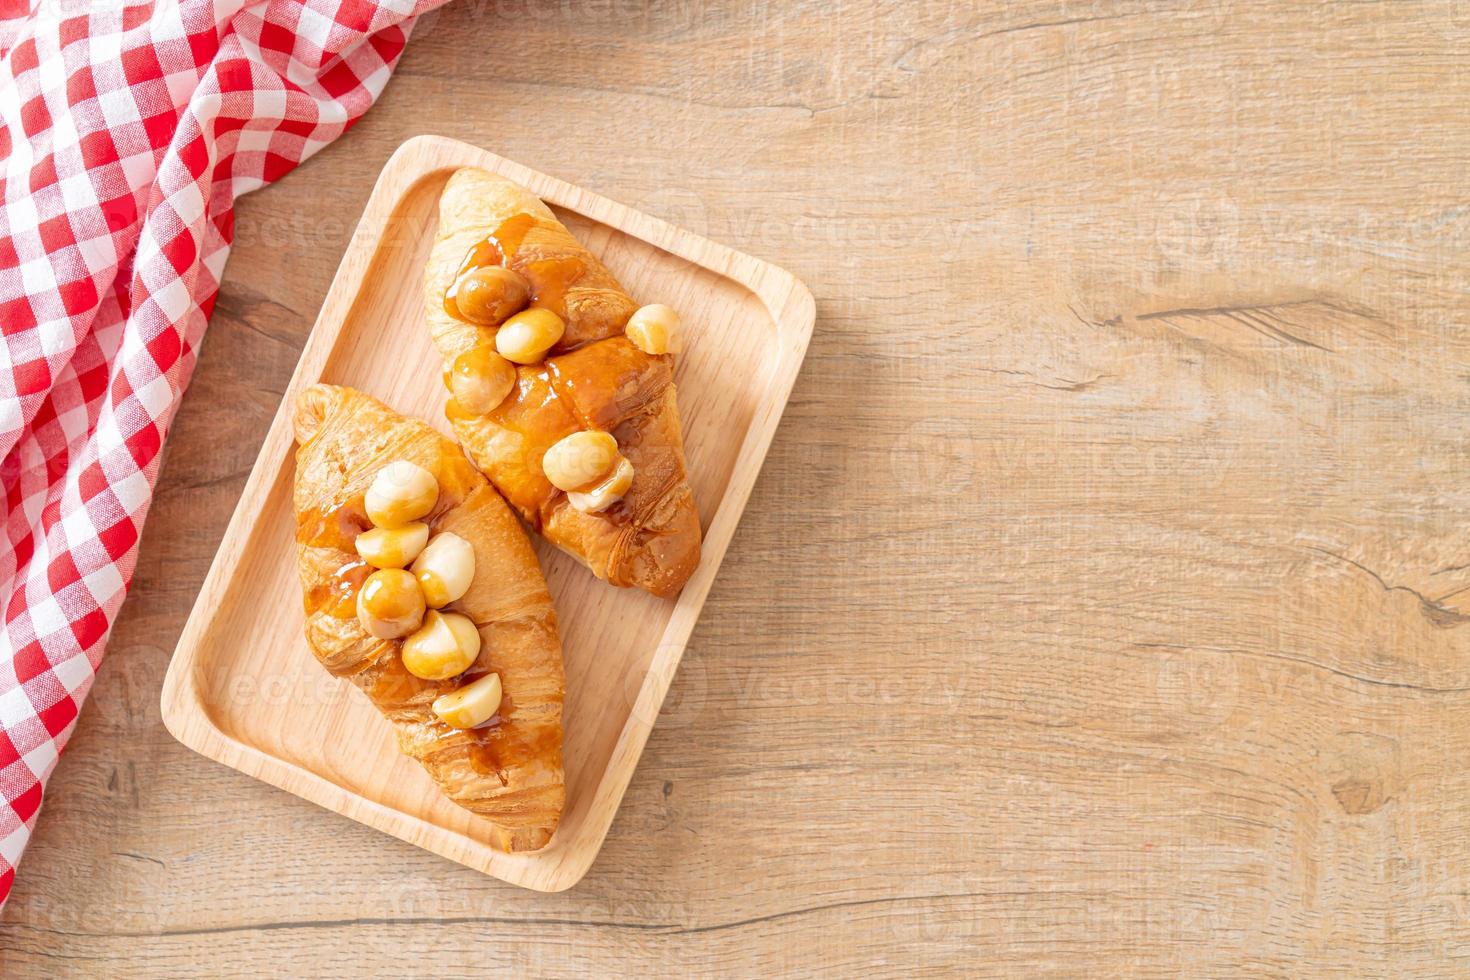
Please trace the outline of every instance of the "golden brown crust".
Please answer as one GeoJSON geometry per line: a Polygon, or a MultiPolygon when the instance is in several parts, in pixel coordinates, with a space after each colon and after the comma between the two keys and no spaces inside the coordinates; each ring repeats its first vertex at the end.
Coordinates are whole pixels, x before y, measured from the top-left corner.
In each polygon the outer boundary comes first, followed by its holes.
{"type": "Polygon", "coordinates": [[[439,230],[425,272],[425,318],[446,366],[478,344],[493,343],[493,331],[463,322],[445,311],[445,298],[468,253],[509,223],[521,222],[529,227],[509,263],[564,262],[585,269],[564,292],[567,333],[546,362],[517,369],[517,386],[496,410],[480,417],[461,410],[451,401],[448,414],[457,437],[471,458],[533,528],[615,586],[636,586],[658,595],[677,594],[699,563],[701,537],[699,519],[687,478],[670,355],[652,356],[639,351],[622,335],[623,326],[637,305],[600,262],[584,249],[536,196],[511,180],[477,169],[462,169],[451,177],[441,197],[439,230]],[[541,474],[541,456],[560,437],[587,427],[610,431],[635,470],[634,484],[623,500],[600,514],[580,513],[541,474]]]}
{"type": "Polygon", "coordinates": [[[294,499],[297,521],[298,566],[307,604],[306,635],[316,657],[332,674],[352,680],[394,725],[402,750],[422,763],[450,799],[489,820],[498,830],[497,846],[514,851],[543,848],[555,831],[565,800],[562,748],[563,666],[555,612],[530,544],[511,511],[454,444],[421,422],[398,415],[374,399],[350,388],[316,384],[299,396],[293,421],[299,442],[294,499]],[[351,588],[362,572],[350,540],[367,522],[360,510],[363,493],[380,467],[396,459],[407,459],[433,472],[440,483],[440,499],[427,519],[434,531],[451,530],[472,543],[477,571],[468,594],[446,608],[466,614],[479,627],[483,650],[468,674],[499,673],[505,694],[498,723],[465,732],[446,726],[429,706],[456,683],[423,681],[406,672],[399,657],[401,641],[379,641],[365,632],[352,612],[351,588]]]}

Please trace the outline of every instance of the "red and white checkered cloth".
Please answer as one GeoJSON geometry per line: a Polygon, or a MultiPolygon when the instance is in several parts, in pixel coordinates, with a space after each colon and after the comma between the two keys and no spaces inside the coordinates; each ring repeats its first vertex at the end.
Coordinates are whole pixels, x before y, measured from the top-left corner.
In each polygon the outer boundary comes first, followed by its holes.
{"type": "Polygon", "coordinates": [[[374,103],[402,52],[415,16],[443,0],[236,0],[123,3],[82,0],[0,0],[0,321],[5,341],[0,350],[0,605],[0,908],[41,805],[43,788],[74,726],[130,580],[164,438],[189,379],[231,244],[234,198],[273,181],[342,133],[374,103]]]}

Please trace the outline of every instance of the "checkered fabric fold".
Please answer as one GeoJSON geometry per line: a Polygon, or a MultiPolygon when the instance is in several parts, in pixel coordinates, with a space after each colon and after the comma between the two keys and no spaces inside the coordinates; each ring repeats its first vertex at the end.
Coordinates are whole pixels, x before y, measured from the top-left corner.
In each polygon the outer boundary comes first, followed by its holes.
{"type": "Polygon", "coordinates": [[[190,376],[230,247],[234,198],[275,180],[347,129],[374,103],[402,52],[415,16],[443,0],[267,0],[256,2],[87,3],[82,0],[0,0],[0,320],[5,344],[0,349],[0,603],[0,908],[9,895],[18,861],[40,809],[44,785],[72,731],[133,571],[165,435],[190,376]]]}

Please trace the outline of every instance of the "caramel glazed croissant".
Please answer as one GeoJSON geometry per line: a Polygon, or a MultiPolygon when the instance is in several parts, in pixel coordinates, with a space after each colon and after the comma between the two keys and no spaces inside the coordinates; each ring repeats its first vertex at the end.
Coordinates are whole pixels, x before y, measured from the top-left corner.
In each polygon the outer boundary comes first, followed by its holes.
{"type": "Polygon", "coordinates": [[[439,227],[425,273],[426,318],[446,367],[446,382],[455,392],[454,376],[475,370],[476,356],[495,350],[499,325],[523,306],[554,312],[564,321],[565,331],[540,363],[521,363],[504,382],[510,394],[476,405],[451,396],[446,412],[464,449],[532,528],[588,566],[594,574],[616,586],[637,586],[659,596],[677,594],[700,561],[700,521],[687,480],[671,353],[648,354],[629,341],[623,330],[638,306],[608,271],[529,189],[480,169],[460,169],[449,180],[440,200],[439,227]],[[620,500],[603,510],[588,512],[573,505],[542,471],[545,451],[568,434],[586,430],[610,432],[633,469],[632,484],[620,500]],[[529,294],[469,316],[456,293],[464,275],[510,269],[529,294]]]}
{"type": "Polygon", "coordinates": [[[503,500],[453,443],[419,421],[400,416],[378,401],[351,388],[317,384],[303,392],[296,405],[294,425],[298,442],[294,495],[299,573],[305,594],[307,639],[315,656],[331,674],[351,680],[394,725],[401,750],[419,761],[451,800],[492,822],[495,846],[512,851],[536,850],[549,843],[566,801],[562,760],[564,672],[555,612],[530,541],[503,500]],[[435,532],[452,532],[472,545],[475,571],[463,595],[444,609],[466,615],[480,636],[479,655],[457,679],[431,681],[408,672],[402,659],[404,639],[375,639],[357,618],[358,591],[373,569],[358,559],[356,536],[372,527],[364,497],[379,470],[400,459],[424,468],[438,480],[438,500],[421,520],[435,532]],[[440,696],[489,673],[498,673],[503,691],[497,713],[477,728],[450,727],[430,708],[440,696]]]}

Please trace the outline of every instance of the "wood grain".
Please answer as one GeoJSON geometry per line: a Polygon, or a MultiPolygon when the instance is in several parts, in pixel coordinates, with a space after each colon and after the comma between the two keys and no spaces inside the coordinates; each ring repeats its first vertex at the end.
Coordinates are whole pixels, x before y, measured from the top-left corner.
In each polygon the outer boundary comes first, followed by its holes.
{"type": "Polygon", "coordinates": [[[1470,958],[1470,497],[1465,417],[1470,405],[1470,219],[1463,176],[1470,171],[1470,16],[1461,2],[1286,4],[1211,2],[654,3],[462,1],[422,26],[379,106],[342,141],[240,207],[237,246],[196,375],[177,422],[132,593],[0,925],[0,969],[6,976],[291,973],[756,974],[1459,975],[1470,958]],[[818,296],[818,327],[780,431],[603,852],[584,882],[561,895],[530,895],[354,824],[188,752],[161,729],[156,700],[165,665],[376,173],[399,142],[426,130],[462,138],[788,268],[818,296]]]}

